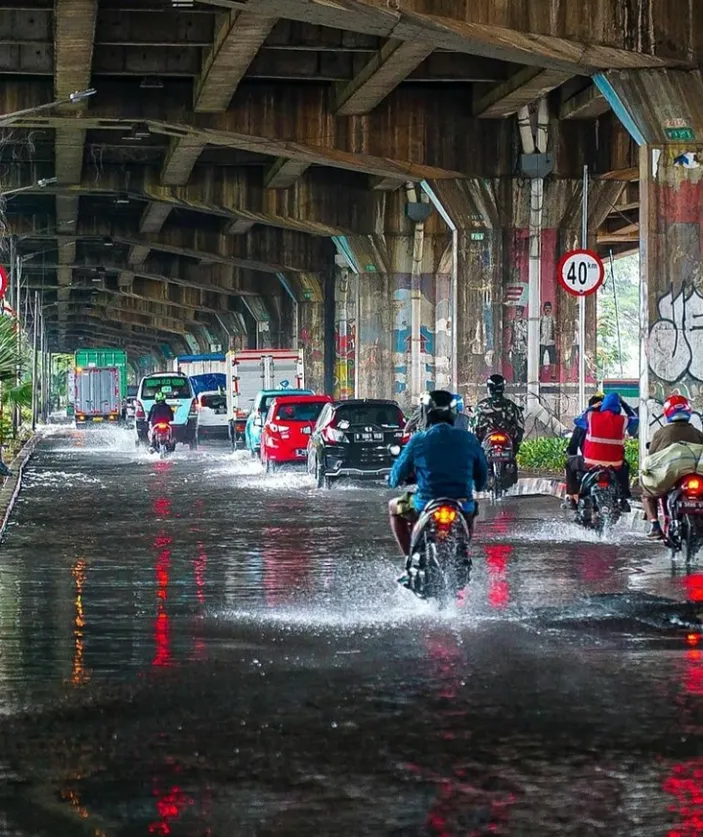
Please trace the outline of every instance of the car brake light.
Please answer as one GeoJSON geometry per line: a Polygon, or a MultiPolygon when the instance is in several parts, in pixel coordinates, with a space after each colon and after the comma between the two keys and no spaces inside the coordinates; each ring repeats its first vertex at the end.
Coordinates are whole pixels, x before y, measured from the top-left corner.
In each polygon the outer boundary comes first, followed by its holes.
{"type": "Polygon", "coordinates": [[[199,408],[201,409],[205,406],[204,401],[204,396],[200,396],[199,401],[199,408]]]}
{"type": "Polygon", "coordinates": [[[135,418],[141,419],[145,419],[145,413],[144,408],[141,402],[137,401],[135,409],[135,418]]]}
{"type": "Polygon", "coordinates": [[[194,397],[191,402],[189,414],[193,415],[197,413],[197,401],[194,397]]]}
{"type": "Polygon", "coordinates": [[[403,445],[407,444],[410,440],[412,434],[410,433],[406,433],[404,432],[400,440],[400,444],[403,445]]]}
{"type": "Polygon", "coordinates": [[[682,481],[681,486],[682,490],[689,496],[697,496],[703,493],[703,480],[697,476],[688,476],[682,481]]]}
{"type": "Polygon", "coordinates": [[[348,440],[344,432],[332,426],[326,426],[321,431],[322,438],[327,442],[333,444],[346,443],[348,440]]]}
{"type": "Polygon", "coordinates": [[[448,506],[441,506],[433,511],[433,520],[441,527],[449,527],[455,520],[457,516],[457,510],[448,506]]]}
{"type": "Polygon", "coordinates": [[[281,428],[276,423],[272,422],[267,424],[267,428],[270,432],[277,433],[279,432],[281,428]]]}

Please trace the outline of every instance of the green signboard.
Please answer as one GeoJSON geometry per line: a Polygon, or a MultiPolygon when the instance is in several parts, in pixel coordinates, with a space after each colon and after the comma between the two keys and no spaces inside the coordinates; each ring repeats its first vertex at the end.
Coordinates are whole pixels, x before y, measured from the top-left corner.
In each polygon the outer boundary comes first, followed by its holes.
{"type": "Polygon", "coordinates": [[[695,132],[689,127],[676,127],[674,128],[664,128],[665,135],[669,140],[676,141],[691,141],[696,139],[695,132]]]}

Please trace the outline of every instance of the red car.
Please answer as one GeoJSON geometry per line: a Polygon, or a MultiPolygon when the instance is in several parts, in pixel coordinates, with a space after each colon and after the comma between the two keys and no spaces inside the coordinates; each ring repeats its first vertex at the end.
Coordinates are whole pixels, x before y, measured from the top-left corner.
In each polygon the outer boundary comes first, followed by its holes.
{"type": "Polygon", "coordinates": [[[274,472],[280,463],[305,463],[307,459],[307,447],[310,436],[324,405],[332,400],[331,396],[321,395],[284,395],[274,398],[267,414],[262,431],[260,453],[262,463],[268,473],[274,472]]]}

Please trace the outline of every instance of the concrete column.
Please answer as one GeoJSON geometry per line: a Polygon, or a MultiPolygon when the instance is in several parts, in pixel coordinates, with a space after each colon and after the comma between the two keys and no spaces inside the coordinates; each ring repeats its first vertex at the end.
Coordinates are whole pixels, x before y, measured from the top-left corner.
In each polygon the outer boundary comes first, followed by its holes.
{"type": "Polygon", "coordinates": [[[299,303],[299,347],[304,350],[304,356],[306,375],[306,386],[313,389],[317,392],[324,392],[324,303],[320,301],[307,301],[299,303]]]}
{"type": "Polygon", "coordinates": [[[700,73],[677,70],[613,71],[595,78],[599,88],[640,149],[640,236],[641,302],[640,311],[641,361],[640,404],[641,430],[640,439],[643,444],[660,423],[663,402],[670,393],[682,393],[690,398],[698,414],[695,420],[699,425],[703,405],[703,288],[701,270],[703,251],[703,117],[697,104],[703,99],[703,80],[700,73]]]}

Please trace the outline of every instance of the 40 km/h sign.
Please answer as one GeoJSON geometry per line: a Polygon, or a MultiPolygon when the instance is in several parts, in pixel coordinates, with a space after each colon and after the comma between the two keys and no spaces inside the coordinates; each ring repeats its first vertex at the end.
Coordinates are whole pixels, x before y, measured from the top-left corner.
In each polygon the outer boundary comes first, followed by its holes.
{"type": "Polygon", "coordinates": [[[558,263],[558,281],[565,291],[577,297],[583,297],[595,293],[603,283],[605,276],[604,264],[599,255],[591,250],[583,249],[576,249],[564,254],[558,263]]]}

